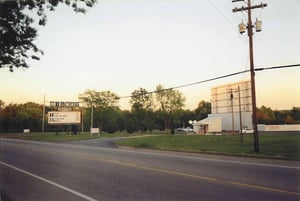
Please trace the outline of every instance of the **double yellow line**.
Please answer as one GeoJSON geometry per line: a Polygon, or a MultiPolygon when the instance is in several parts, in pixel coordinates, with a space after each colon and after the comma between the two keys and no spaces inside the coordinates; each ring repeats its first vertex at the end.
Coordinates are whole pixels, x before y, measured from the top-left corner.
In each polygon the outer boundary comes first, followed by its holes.
{"type": "Polygon", "coordinates": [[[129,167],[157,172],[174,175],[178,176],[187,177],[200,180],[205,180],[211,182],[223,184],[228,184],[241,187],[254,189],[264,191],[274,192],[278,193],[282,193],[296,196],[300,196],[300,192],[296,192],[279,189],[268,187],[251,184],[249,184],[238,182],[227,180],[223,180],[210,177],[201,176],[192,174],[169,170],[162,169],[143,165],[110,159],[97,156],[76,153],[72,152],[62,151],[52,151],[46,150],[42,148],[36,148],[30,147],[30,150],[33,150],[38,151],[44,153],[59,155],[81,159],[107,163],[110,164],[114,164],[116,165],[129,167]]]}
{"type": "Polygon", "coordinates": [[[70,157],[75,158],[100,162],[122,166],[130,167],[140,169],[163,173],[173,175],[192,178],[194,179],[203,180],[210,182],[222,184],[227,184],[241,187],[253,189],[278,193],[282,193],[296,196],[300,196],[300,192],[296,192],[285,190],[268,187],[251,184],[248,184],[234,181],[218,179],[211,177],[202,176],[186,173],[175,171],[162,169],[138,164],[121,161],[95,156],[77,153],[65,151],[51,151],[43,149],[45,148],[40,148],[34,147],[30,146],[32,147],[21,148],[28,149],[38,151],[38,152],[51,154],[70,157]]]}

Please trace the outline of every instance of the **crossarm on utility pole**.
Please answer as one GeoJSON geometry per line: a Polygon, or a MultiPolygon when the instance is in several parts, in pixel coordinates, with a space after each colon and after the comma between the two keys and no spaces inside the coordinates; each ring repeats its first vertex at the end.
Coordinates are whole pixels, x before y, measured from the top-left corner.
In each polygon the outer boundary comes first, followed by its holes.
{"type": "Polygon", "coordinates": [[[267,6],[267,4],[263,3],[259,4],[261,5],[256,5],[249,7],[245,7],[243,6],[239,8],[235,8],[231,10],[234,12],[238,12],[248,10],[259,8],[263,8],[267,6]]]}

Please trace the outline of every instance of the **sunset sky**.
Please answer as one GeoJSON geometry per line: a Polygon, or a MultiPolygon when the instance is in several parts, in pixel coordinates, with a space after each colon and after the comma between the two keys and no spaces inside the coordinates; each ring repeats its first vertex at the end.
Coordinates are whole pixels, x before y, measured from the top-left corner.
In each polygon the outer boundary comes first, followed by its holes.
{"type": "MultiPolygon", "coordinates": [[[[122,97],[130,95],[133,91],[141,87],[149,91],[153,91],[159,83],[166,88],[179,86],[249,69],[249,61],[248,38],[247,33],[241,35],[238,30],[238,24],[247,21],[247,13],[233,13],[232,8],[241,6],[241,3],[233,3],[229,0],[101,0],[85,14],[77,14],[69,7],[62,5],[57,8],[55,12],[49,12],[46,27],[38,27],[38,37],[34,43],[45,52],[40,61],[29,61],[31,67],[27,69],[17,69],[12,73],[6,68],[0,68],[0,99],[7,103],[24,103],[30,101],[42,104],[45,95],[47,104],[51,101],[78,101],[78,95],[88,89],[99,91],[109,90],[122,97]]],[[[255,67],[267,67],[294,64],[300,64],[300,0],[290,0],[282,1],[274,0],[255,1],[254,4],[267,3],[267,8],[253,10],[253,22],[257,18],[262,21],[262,31],[254,34],[254,60],[255,67]]],[[[256,72],[257,107],[264,105],[275,109],[290,109],[294,106],[300,107],[300,67],[256,72]]],[[[220,85],[249,79],[249,73],[214,81],[177,89],[186,96],[186,109],[195,109],[201,100],[210,101],[211,88],[220,85]]],[[[123,98],[120,102],[121,109],[128,109],[128,103],[129,99],[123,98]]]]}

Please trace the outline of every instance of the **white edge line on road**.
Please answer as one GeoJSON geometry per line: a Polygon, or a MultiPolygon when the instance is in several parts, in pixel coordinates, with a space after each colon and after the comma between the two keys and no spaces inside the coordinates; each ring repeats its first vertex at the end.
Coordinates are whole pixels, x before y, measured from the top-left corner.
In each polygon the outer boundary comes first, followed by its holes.
{"type": "Polygon", "coordinates": [[[2,161],[0,161],[1,164],[8,167],[25,174],[40,180],[52,185],[59,188],[69,192],[80,197],[85,199],[89,201],[97,201],[97,200],[88,196],[78,192],[74,190],[59,184],[44,178],[37,175],[33,174],[29,172],[16,167],[2,161]]]}

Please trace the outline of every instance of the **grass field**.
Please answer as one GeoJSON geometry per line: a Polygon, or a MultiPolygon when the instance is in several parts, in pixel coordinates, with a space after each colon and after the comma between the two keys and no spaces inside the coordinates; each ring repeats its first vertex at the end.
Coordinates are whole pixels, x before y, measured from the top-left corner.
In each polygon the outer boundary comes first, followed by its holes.
{"type": "MultiPolygon", "coordinates": [[[[285,159],[300,160],[300,132],[293,133],[259,134],[260,148],[260,153],[254,153],[253,140],[253,135],[245,135],[243,144],[240,141],[240,135],[212,135],[208,136],[194,135],[186,135],[182,134],[176,135],[170,135],[154,134],[153,136],[145,135],[145,137],[139,138],[129,138],[118,142],[118,145],[123,146],[128,146],[138,148],[143,148],[165,150],[171,150],[188,152],[211,153],[230,155],[262,157],[285,159]]],[[[107,137],[126,137],[138,135],[142,135],[139,133],[134,135],[125,133],[107,134],[103,133],[100,135],[95,134],[91,135],[88,133],[81,133],[76,135],[72,135],[67,133],[46,133],[28,133],[0,134],[0,137],[6,137],[20,139],[42,141],[51,141],[56,142],[61,141],[82,140],[107,137]]]]}
{"type": "Polygon", "coordinates": [[[166,150],[171,150],[192,152],[213,153],[231,155],[248,156],[263,157],[285,159],[300,160],[300,133],[279,133],[275,134],[259,134],[260,146],[260,152],[258,153],[254,152],[253,135],[244,135],[244,142],[240,142],[240,136],[236,135],[214,135],[210,136],[190,135],[180,135],[158,136],[153,136],[141,138],[136,138],[128,139],[118,142],[118,145],[125,146],[129,146],[137,148],[144,148],[166,150]]]}

